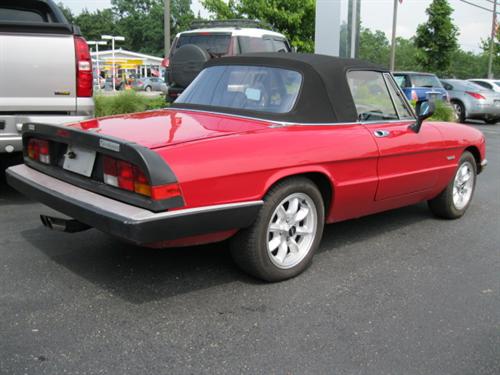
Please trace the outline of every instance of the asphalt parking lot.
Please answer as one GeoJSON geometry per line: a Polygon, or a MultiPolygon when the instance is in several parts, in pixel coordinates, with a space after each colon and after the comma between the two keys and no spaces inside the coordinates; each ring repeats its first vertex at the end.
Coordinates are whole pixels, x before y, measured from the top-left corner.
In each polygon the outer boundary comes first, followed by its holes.
{"type": "Polygon", "coordinates": [[[424,204],[328,226],[320,249],[311,268],[296,279],[276,284],[265,284],[243,275],[231,262],[226,244],[169,250],[144,249],[125,244],[94,230],[71,235],[47,231],[41,226],[38,215],[50,210],[25,198],[0,182],[0,374],[315,374],[500,374],[500,125],[477,125],[487,136],[489,168],[479,178],[475,198],[466,216],[454,222],[434,219],[424,204]]]}

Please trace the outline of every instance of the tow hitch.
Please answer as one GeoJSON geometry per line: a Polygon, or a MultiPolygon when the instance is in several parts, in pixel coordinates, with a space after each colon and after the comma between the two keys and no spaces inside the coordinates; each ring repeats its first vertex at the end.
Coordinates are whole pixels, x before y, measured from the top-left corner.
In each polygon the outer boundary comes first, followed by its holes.
{"type": "Polygon", "coordinates": [[[70,233],[74,233],[84,231],[90,229],[91,227],[74,219],[70,219],[58,218],[45,215],[40,215],[40,218],[44,226],[52,230],[60,231],[70,233]]]}

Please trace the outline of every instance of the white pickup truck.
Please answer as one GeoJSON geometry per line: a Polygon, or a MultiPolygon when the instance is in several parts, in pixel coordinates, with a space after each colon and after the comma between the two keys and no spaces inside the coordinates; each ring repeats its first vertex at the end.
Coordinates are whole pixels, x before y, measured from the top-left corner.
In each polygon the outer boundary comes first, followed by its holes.
{"type": "Polygon", "coordinates": [[[87,43],[81,35],[78,27],[70,24],[52,0],[0,0],[0,153],[10,153],[23,150],[20,132],[23,123],[34,122],[57,124],[78,121],[93,117],[94,113],[92,61],[87,43]]]}

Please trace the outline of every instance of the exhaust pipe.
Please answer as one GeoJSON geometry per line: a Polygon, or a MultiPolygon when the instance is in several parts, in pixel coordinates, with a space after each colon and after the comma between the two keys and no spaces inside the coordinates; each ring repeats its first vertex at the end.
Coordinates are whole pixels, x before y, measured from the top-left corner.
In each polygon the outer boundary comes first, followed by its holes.
{"type": "Polygon", "coordinates": [[[44,226],[52,230],[60,231],[68,233],[74,233],[84,231],[90,229],[91,227],[74,219],[70,219],[58,218],[45,215],[40,215],[40,218],[44,226]]]}

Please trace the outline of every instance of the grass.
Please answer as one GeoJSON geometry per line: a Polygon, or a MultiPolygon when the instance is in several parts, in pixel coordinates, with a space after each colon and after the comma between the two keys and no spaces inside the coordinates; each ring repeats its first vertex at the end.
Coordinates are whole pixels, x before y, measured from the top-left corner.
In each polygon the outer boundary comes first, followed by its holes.
{"type": "Polygon", "coordinates": [[[148,110],[157,109],[167,107],[167,104],[164,96],[161,96],[152,98],[143,96],[136,93],[135,91],[130,90],[128,91],[121,92],[113,96],[97,95],[94,97],[95,103],[95,116],[99,117],[131,113],[142,112],[148,110]]]}

